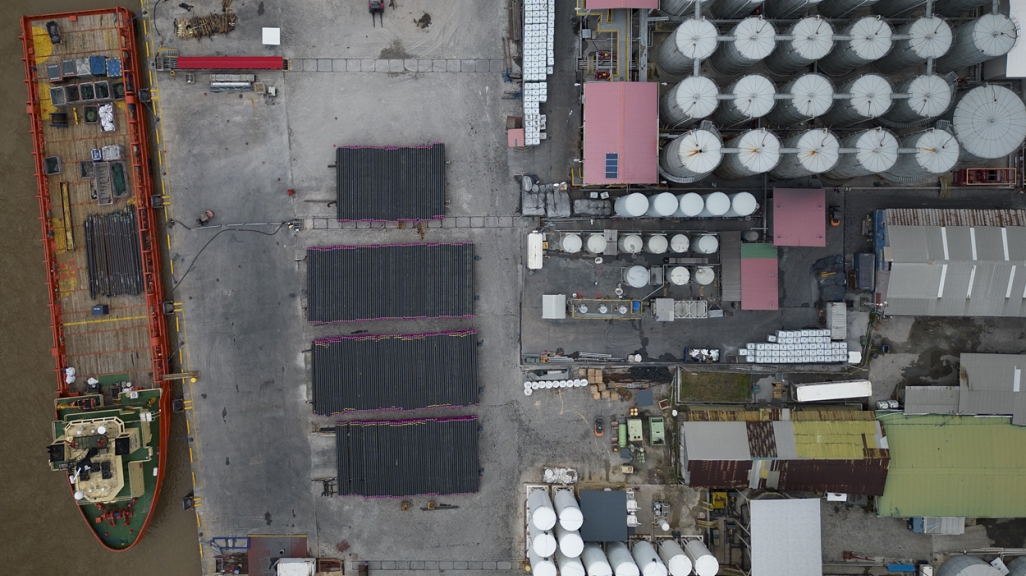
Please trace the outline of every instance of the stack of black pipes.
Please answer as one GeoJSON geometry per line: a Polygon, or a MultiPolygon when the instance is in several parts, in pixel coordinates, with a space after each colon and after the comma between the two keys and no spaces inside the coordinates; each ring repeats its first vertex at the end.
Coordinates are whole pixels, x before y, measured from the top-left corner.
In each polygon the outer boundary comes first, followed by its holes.
{"type": "Polygon", "coordinates": [[[95,300],[98,296],[113,297],[123,295],[139,295],[143,290],[143,277],[136,211],[129,209],[104,214],[95,214],[88,216],[84,224],[90,297],[95,300]]]}

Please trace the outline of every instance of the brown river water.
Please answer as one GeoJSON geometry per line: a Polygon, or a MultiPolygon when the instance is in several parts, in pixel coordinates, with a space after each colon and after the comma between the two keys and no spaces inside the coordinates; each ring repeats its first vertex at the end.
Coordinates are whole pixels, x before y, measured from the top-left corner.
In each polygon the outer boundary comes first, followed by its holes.
{"type": "MultiPolygon", "coordinates": [[[[201,572],[195,513],[182,511],[181,498],[191,491],[185,420],[176,416],[172,430],[168,463],[157,513],[142,541],[129,551],[114,553],[102,548],[82,519],[66,487],[66,476],[48,470],[45,448],[52,440],[49,430],[56,385],[49,320],[39,218],[27,117],[25,110],[26,93],[19,35],[20,16],[110,7],[110,0],[0,0],[0,128],[4,136],[0,141],[0,315],[0,420],[5,431],[0,439],[0,574],[6,576],[35,575],[139,575],[198,576],[201,572]]],[[[140,7],[136,2],[124,4],[138,14],[140,7]]]]}

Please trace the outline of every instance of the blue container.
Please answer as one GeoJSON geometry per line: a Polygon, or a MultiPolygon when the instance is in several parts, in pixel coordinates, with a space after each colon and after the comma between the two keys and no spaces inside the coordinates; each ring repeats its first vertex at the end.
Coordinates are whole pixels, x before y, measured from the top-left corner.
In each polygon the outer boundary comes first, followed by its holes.
{"type": "Polygon", "coordinates": [[[92,308],[92,316],[101,316],[109,314],[109,306],[105,304],[95,305],[92,308]]]}
{"type": "Polygon", "coordinates": [[[109,58],[106,62],[107,76],[116,78],[122,76],[122,63],[120,59],[113,58],[109,58]]]}
{"type": "Polygon", "coordinates": [[[91,157],[92,161],[97,162],[103,161],[102,160],[102,153],[101,149],[92,149],[91,152],[91,157]]]}
{"type": "Polygon", "coordinates": [[[96,76],[105,76],[107,73],[107,57],[100,55],[96,55],[89,58],[91,75],[96,76]]]}

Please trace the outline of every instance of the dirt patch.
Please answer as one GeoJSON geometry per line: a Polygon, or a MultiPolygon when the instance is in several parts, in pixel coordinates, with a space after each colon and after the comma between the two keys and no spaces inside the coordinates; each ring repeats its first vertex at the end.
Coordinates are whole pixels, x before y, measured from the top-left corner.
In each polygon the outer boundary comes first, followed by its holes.
{"type": "Polygon", "coordinates": [[[751,376],[747,374],[739,374],[720,372],[693,372],[686,370],[682,370],[681,375],[682,382],[680,400],[685,401],[720,402],[741,402],[748,401],[751,396],[751,376]]]}
{"type": "Polygon", "coordinates": [[[988,537],[993,541],[993,546],[1005,548],[1021,548],[1026,546],[1026,519],[982,519],[977,522],[986,528],[988,537]]]}
{"type": "Polygon", "coordinates": [[[414,57],[405,50],[400,40],[395,39],[389,47],[385,48],[380,52],[379,59],[407,59],[414,57]]]}
{"type": "Polygon", "coordinates": [[[414,20],[415,24],[421,29],[425,29],[430,26],[431,22],[431,17],[429,13],[425,13],[418,19],[414,20]]]}

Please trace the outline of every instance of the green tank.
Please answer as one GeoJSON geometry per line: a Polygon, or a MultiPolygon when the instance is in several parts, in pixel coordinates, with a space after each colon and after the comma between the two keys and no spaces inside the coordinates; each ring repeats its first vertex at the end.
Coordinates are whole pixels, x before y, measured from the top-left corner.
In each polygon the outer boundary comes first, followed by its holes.
{"type": "Polygon", "coordinates": [[[626,448],[628,444],[627,439],[627,427],[621,423],[618,427],[618,440],[620,448],[626,448]]]}

